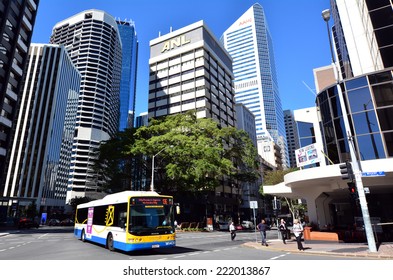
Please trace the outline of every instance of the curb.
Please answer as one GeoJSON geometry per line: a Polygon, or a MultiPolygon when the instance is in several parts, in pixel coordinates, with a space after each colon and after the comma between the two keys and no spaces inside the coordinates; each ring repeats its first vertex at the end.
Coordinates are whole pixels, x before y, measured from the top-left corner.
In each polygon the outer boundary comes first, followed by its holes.
{"type": "Polygon", "coordinates": [[[347,257],[368,258],[383,259],[392,260],[393,256],[387,255],[378,255],[378,252],[374,253],[341,253],[325,251],[316,251],[318,250],[310,251],[305,251],[299,252],[298,250],[290,249],[279,248],[275,248],[272,246],[267,247],[269,248],[263,247],[259,247],[254,244],[245,243],[243,246],[254,248],[258,250],[276,251],[283,252],[287,252],[299,254],[305,254],[324,255],[339,256],[343,257],[347,257]]]}

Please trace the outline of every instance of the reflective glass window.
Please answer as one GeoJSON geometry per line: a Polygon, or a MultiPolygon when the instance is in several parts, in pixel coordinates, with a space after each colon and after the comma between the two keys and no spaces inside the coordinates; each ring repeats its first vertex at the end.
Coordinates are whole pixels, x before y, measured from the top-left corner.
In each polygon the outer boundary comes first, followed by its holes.
{"type": "Polygon", "coordinates": [[[345,83],[346,89],[347,91],[358,88],[367,86],[368,84],[366,77],[362,77],[358,78],[346,81],[345,83]]]}
{"type": "Polygon", "coordinates": [[[378,117],[380,125],[382,131],[386,131],[393,130],[393,107],[387,107],[389,108],[379,109],[377,111],[378,117]]]}
{"type": "Polygon", "coordinates": [[[334,120],[334,126],[336,131],[336,135],[337,139],[343,139],[346,134],[345,132],[344,134],[345,129],[343,119],[341,118],[339,118],[334,120]]]}
{"type": "Polygon", "coordinates": [[[326,143],[329,143],[335,140],[335,137],[334,130],[332,122],[328,122],[323,126],[324,134],[325,139],[326,143]]]}
{"type": "Polygon", "coordinates": [[[320,104],[320,113],[322,117],[323,123],[325,123],[330,122],[332,117],[331,116],[330,107],[329,109],[329,104],[328,102],[324,102],[320,104]]]}
{"type": "Polygon", "coordinates": [[[372,87],[373,90],[375,102],[377,107],[381,107],[386,106],[393,105],[393,84],[391,83],[387,83],[389,84],[384,84],[372,87]]]}
{"type": "Polygon", "coordinates": [[[392,80],[392,75],[391,71],[386,71],[388,72],[385,72],[374,74],[369,75],[369,78],[370,84],[375,84],[390,81],[392,80]]]}
{"type": "Polygon", "coordinates": [[[338,154],[337,146],[335,142],[331,143],[329,143],[326,145],[327,149],[327,155],[332,162],[336,164],[340,162],[340,160],[338,154]]]}
{"type": "Polygon", "coordinates": [[[363,88],[348,92],[348,96],[351,109],[352,113],[356,112],[363,111],[366,109],[371,109],[373,108],[373,104],[372,104],[370,92],[368,87],[364,88],[363,88]]]}
{"type": "Polygon", "coordinates": [[[345,140],[343,139],[338,141],[338,146],[339,146],[341,162],[352,159],[350,157],[350,152],[348,144],[349,143],[345,140]]]}
{"type": "Polygon", "coordinates": [[[300,141],[300,146],[303,147],[310,145],[314,143],[315,143],[315,137],[310,137],[308,138],[301,138],[300,141]]]}
{"type": "Polygon", "coordinates": [[[390,133],[384,133],[383,135],[385,140],[385,144],[387,148],[388,157],[393,157],[393,132],[388,132],[390,133]]]}
{"type": "Polygon", "coordinates": [[[374,111],[368,111],[360,113],[359,113],[352,115],[356,133],[357,135],[361,134],[365,134],[379,131],[378,123],[376,117],[376,115],[374,111]]]}
{"type": "Polygon", "coordinates": [[[374,159],[385,158],[385,155],[383,146],[381,136],[378,132],[377,134],[372,134],[360,136],[357,137],[357,141],[360,153],[361,160],[369,160],[374,159]]]}
{"type": "Polygon", "coordinates": [[[304,137],[311,137],[315,135],[314,131],[314,127],[312,123],[301,122],[297,122],[297,125],[299,136],[303,138],[304,137]]]}
{"type": "Polygon", "coordinates": [[[339,117],[343,115],[342,114],[340,102],[338,96],[335,96],[331,98],[332,112],[333,118],[339,117]]]}

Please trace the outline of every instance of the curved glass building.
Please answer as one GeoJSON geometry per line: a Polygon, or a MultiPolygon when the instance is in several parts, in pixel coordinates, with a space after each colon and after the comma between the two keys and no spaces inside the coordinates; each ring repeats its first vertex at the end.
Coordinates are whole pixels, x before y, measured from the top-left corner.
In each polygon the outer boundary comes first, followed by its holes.
{"type": "MultiPolygon", "coordinates": [[[[347,111],[357,159],[362,161],[376,159],[393,157],[393,83],[392,69],[381,71],[355,78],[342,81],[340,84],[343,94],[347,111]]],[[[321,123],[325,147],[327,156],[335,163],[343,162],[349,159],[349,148],[340,105],[336,85],[334,85],[320,92],[317,97],[317,103],[320,109],[321,117],[321,123]]]]}

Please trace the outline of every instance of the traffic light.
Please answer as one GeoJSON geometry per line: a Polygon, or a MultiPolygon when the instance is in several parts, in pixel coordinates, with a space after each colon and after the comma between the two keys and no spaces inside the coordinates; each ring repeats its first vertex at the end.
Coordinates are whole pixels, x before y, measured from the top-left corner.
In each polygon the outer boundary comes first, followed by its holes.
{"type": "Polygon", "coordinates": [[[344,163],[339,165],[340,171],[340,172],[342,175],[342,179],[345,180],[349,180],[349,181],[353,182],[354,178],[354,175],[351,163],[347,161],[344,163]]]}
{"type": "Polygon", "coordinates": [[[347,183],[349,192],[350,192],[350,194],[353,199],[357,199],[358,198],[357,187],[356,189],[356,184],[352,182],[348,182],[350,183],[347,183]]]}

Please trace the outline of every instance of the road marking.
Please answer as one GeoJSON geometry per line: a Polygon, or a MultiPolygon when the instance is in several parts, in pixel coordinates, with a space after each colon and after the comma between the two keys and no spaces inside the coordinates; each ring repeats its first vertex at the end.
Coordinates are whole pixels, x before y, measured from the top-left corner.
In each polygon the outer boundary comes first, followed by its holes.
{"type": "Polygon", "coordinates": [[[177,256],[173,257],[175,258],[181,258],[187,256],[185,255],[179,255],[177,256]]]}
{"type": "Polygon", "coordinates": [[[285,253],[287,254],[283,254],[269,259],[271,260],[275,260],[286,256],[287,255],[291,254],[289,253],[285,253]]]}
{"type": "Polygon", "coordinates": [[[47,233],[45,234],[44,234],[38,237],[37,239],[41,239],[39,238],[44,237],[48,235],[48,233],[47,233]]]}

